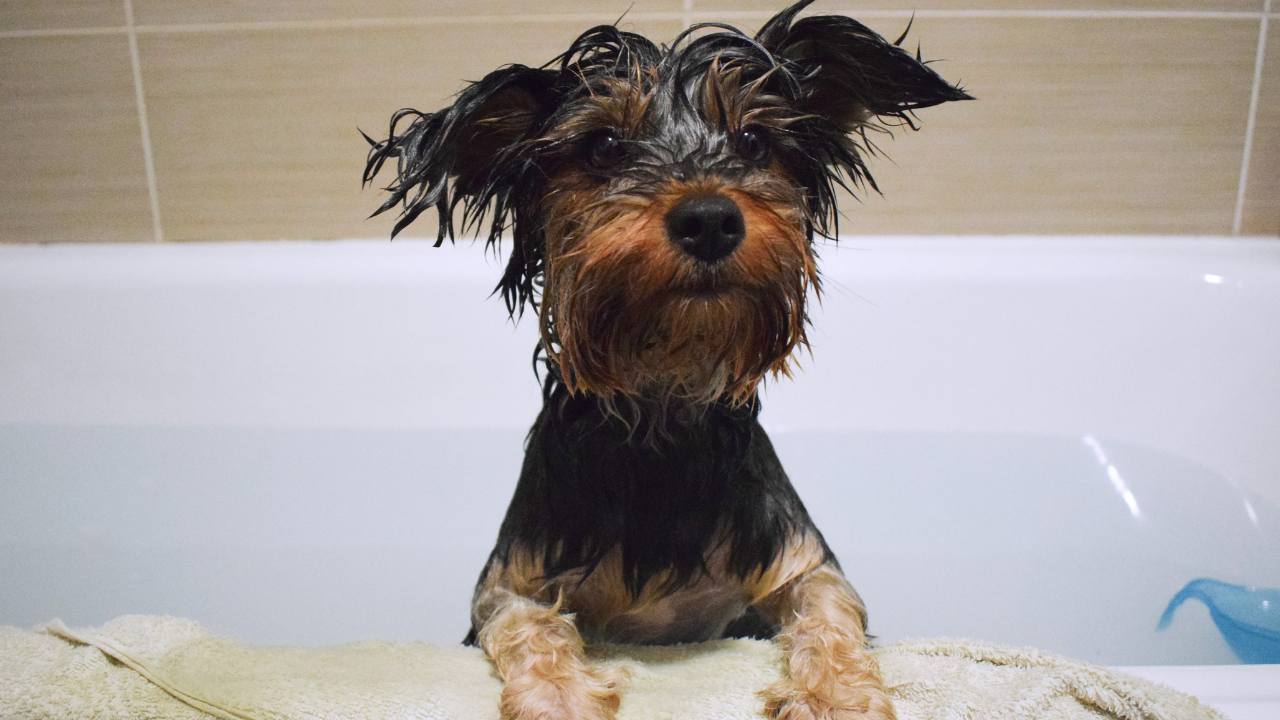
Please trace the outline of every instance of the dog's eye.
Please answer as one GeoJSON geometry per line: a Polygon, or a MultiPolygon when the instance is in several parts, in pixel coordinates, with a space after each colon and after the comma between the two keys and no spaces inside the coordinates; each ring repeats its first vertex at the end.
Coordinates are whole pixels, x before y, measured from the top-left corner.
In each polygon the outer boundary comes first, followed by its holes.
{"type": "Polygon", "coordinates": [[[766,131],[756,126],[748,126],[738,131],[735,140],[736,152],[745,159],[754,162],[761,162],[767,158],[770,150],[766,131]]]}
{"type": "Polygon", "coordinates": [[[626,148],[616,132],[612,130],[602,130],[594,133],[586,139],[585,150],[586,163],[595,170],[606,170],[620,163],[626,156],[626,148]]]}

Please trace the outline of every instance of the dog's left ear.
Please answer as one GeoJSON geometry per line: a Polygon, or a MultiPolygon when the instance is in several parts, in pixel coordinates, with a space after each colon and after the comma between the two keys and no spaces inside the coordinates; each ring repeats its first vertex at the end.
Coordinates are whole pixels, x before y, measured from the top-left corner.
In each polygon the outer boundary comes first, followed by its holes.
{"type": "Polygon", "coordinates": [[[490,203],[494,203],[490,243],[496,240],[510,206],[511,194],[519,184],[525,164],[520,151],[529,134],[553,107],[556,72],[513,64],[493,72],[466,87],[450,106],[430,114],[405,108],[392,115],[388,139],[377,141],[364,135],[370,147],[362,180],[370,184],[388,159],[396,158],[396,178],[386,189],[390,195],[373,216],[402,204],[402,212],[392,232],[393,237],[428,209],[435,208],[439,215],[438,245],[454,235],[452,212],[460,203],[464,208],[464,225],[481,222],[490,203]]]}
{"type": "Polygon", "coordinates": [[[781,61],[793,65],[800,85],[802,110],[825,118],[848,133],[877,118],[895,117],[910,123],[909,112],[950,101],[973,99],[964,90],[947,82],[919,59],[855,20],[842,16],[811,16],[796,20],[796,16],[814,0],[801,0],[773,17],[757,34],[756,40],[781,61]]]}

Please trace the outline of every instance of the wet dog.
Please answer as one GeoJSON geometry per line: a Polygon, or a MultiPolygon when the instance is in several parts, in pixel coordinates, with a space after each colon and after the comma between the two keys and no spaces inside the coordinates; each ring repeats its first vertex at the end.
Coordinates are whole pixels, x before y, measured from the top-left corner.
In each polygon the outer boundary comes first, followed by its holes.
{"type": "Polygon", "coordinates": [[[438,211],[439,244],[459,230],[485,228],[491,245],[508,236],[511,256],[497,288],[512,315],[535,310],[542,338],[534,361],[545,367],[544,404],[528,438],[524,465],[498,539],[475,590],[469,642],[481,645],[504,682],[500,708],[504,719],[605,720],[619,706],[619,679],[591,665],[583,651],[585,642],[680,643],[730,636],[777,637],[786,659],[782,681],[762,692],[768,716],[795,719],[893,718],[893,707],[866,641],[866,610],[795,492],[758,420],[758,387],[767,376],[789,375],[793,352],[806,345],[806,300],[820,291],[814,236],[835,238],[837,190],[876,187],[864,160],[874,149],[869,133],[913,125],[913,110],[970,97],[899,46],[843,15],[798,17],[807,0],[778,13],[753,37],[721,24],[696,25],[667,47],[609,25],[590,29],[545,67],[506,66],[467,86],[451,106],[430,114],[404,109],[393,115],[387,139],[370,141],[366,183],[393,159],[396,173],[380,212],[400,208],[397,233],[425,211],[438,211]]]}

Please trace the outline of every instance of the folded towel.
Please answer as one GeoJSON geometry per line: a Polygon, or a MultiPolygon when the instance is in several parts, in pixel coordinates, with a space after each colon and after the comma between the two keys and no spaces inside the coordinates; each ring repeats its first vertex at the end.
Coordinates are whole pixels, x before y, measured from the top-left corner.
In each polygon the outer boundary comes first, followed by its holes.
{"type": "MultiPolygon", "coordinates": [[[[124,616],[96,629],[71,629],[56,620],[34,633],[0,626],[0,716],[25,720],[65,718],[184,720],[283,720],[287,718],[348,718],[366,720],[414,717],[426,720],[496,720],[500,684],[478,649],[370,642],[327,648],[254,647],[212,635],[193,621],[166,617],[124,616]]],[[[894,644],[875,651],[902,720],[977,718],[984,720],[1223,720],[1222,716],[1187,695],[1121,673],[1025,649],[1003,648],[965,641],[937,640],[894,644]]],[[[778,653],[772,642],[727,640],[674,647],[612,647],[593,650],[597,662],[626,666],[631,672],[618,720],[756,720],[762,703],[754,693],[778,678],[778,653]]]]}

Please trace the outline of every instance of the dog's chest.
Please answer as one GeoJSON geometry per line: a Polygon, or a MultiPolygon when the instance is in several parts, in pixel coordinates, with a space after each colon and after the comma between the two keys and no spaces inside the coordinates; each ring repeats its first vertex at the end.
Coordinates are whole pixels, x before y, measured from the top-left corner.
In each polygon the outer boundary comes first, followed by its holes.
{"type": "Polygon", "coordinates": [[[713,563],[709,563],[710,572],[670,591],[660,590],[662,578],[654,578],[636,598],[626,591],[619,563],[606,560],[582,583],[563,585],[566,605],[576,616],[578,627],[588,642],[651,644],[667,644],[701,641],[721,637],[727,625],[742,615],[747,607],[746,593],[740,581],[721,572],[713,563]]]}

